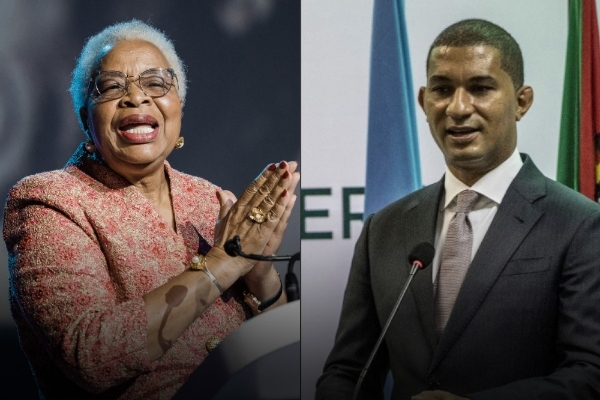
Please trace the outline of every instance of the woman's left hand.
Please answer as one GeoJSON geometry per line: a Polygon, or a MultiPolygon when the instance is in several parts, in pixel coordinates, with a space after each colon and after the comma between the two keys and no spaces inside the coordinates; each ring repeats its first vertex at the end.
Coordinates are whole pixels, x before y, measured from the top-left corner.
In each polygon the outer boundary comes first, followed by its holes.
{"type": "MultiPolygon", "coordinates": [[[[276,254],[280,246],[294,205],[297,198],[298,197],[294,194],[287,205],[285,210],[278,224],[272,234],[262,253],[263,256],[266,256],[276,254]]],[[[266,261],[258,261],[251,271],[244,276],[247,285],[257,284],[265,279],[273,267],[273,263],[266,261]]],[[[300,175],[296,171],[298,164],[293,161],[288,164],[288,170],[293,179],[290,187],[288,190],[289,193],[293,193],[299,181],[300,175]]]]}
{"type": "MultiPolygon", "coordinates": [[[[276,253],[280,246],[294,205],[297,197],[294,193],[288,203],[278,223],[264,249],[261,255],[271,255],[276,253]]],[[[258,288],[261,284],[274,269],[272,262],[260,261],[243,277],[252,292],[260,298],[261,288],[258,288]]],[[[223,190],[218,192],[218,198],[221,205],[220,215],[220,219],[224,218],[237,200],[233,192],[223,190]]],[[[300,179],[300,175],[296,170],[298,166],[297,162],[293,161],[288,163],[287,168],[292,178],[292,182],[288,190],[289,193],[293,193],[300,179]]],[[[218,222],[215,228],[215,238],[220,234],[220,223],[218,222]]]]}

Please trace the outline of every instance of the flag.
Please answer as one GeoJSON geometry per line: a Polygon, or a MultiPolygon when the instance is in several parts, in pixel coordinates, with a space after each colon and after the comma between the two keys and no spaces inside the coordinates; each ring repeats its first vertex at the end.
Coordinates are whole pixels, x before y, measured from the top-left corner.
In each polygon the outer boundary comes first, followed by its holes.
{"type": "Polygon", "coordinates": [[[567,53],[561,119],[557,180],[598,202],[600,194],[600,48],[595,0],[570,0],[569,5],[567,53]]]}
{"type": "Polygon", "coordinates": [[[367,158],[364,218],[396,200],[421,187],[420,165],[414,101],[415,95],[413,89],[406,24],[404,12],[404,0],[374,0],[371,54],[367,158]]]}

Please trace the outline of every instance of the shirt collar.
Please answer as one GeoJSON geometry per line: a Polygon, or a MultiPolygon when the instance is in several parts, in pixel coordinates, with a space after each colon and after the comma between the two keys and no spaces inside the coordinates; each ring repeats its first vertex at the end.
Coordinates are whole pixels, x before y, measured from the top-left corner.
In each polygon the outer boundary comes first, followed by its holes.
{"type": "Polygon", "coordinates": [[[447,166],[446,171],[444,184],[445,190],[445,197],[443,207],[444,210],[461,191],[469,189],[475,191],[498,204],[500,204],[511,183],[518,173],[523,164],[519,153],[516,148],[511,156],[497,167],[490,171],[481,178],[471,187],[468,186],[454,176],[447,166]]]}

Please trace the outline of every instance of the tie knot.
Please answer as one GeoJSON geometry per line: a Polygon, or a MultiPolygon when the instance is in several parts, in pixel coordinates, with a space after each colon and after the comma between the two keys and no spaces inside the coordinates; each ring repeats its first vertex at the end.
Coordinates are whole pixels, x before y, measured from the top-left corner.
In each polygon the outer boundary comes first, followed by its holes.
{"type": "Polygon", "coordinates": [[[470,190],[464,190],[457,195],[457,208],[456,213],[464,213],[468,214],[473,208],[479,196],[477,192],[470,190]]]}

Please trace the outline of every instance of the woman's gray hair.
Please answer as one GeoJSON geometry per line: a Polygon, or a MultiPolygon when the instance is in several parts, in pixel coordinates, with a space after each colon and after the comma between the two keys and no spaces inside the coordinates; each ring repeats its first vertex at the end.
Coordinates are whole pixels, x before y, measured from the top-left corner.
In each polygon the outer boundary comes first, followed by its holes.
{"type": "MultiPolygon", "coordinates": [[[[133,19],[130,21],[117,23],[106,28],[88,39],[81,52],[72,75],[70,91],[75,112],[79,116],[80,109],[85,106],[88,86],[92,74],[108,51],[114,47],[117,42],[128,40],[142,40],[154,44],[162,53],[177,76],[177,82],[178,94],[184,104],[185,100],[187,85],[185,65],[176,53],[173,43],[163,32],[139,20],[133,19]]],[[[84,129],[83,123],[78,117],[80,126],[84,129]]]]}

